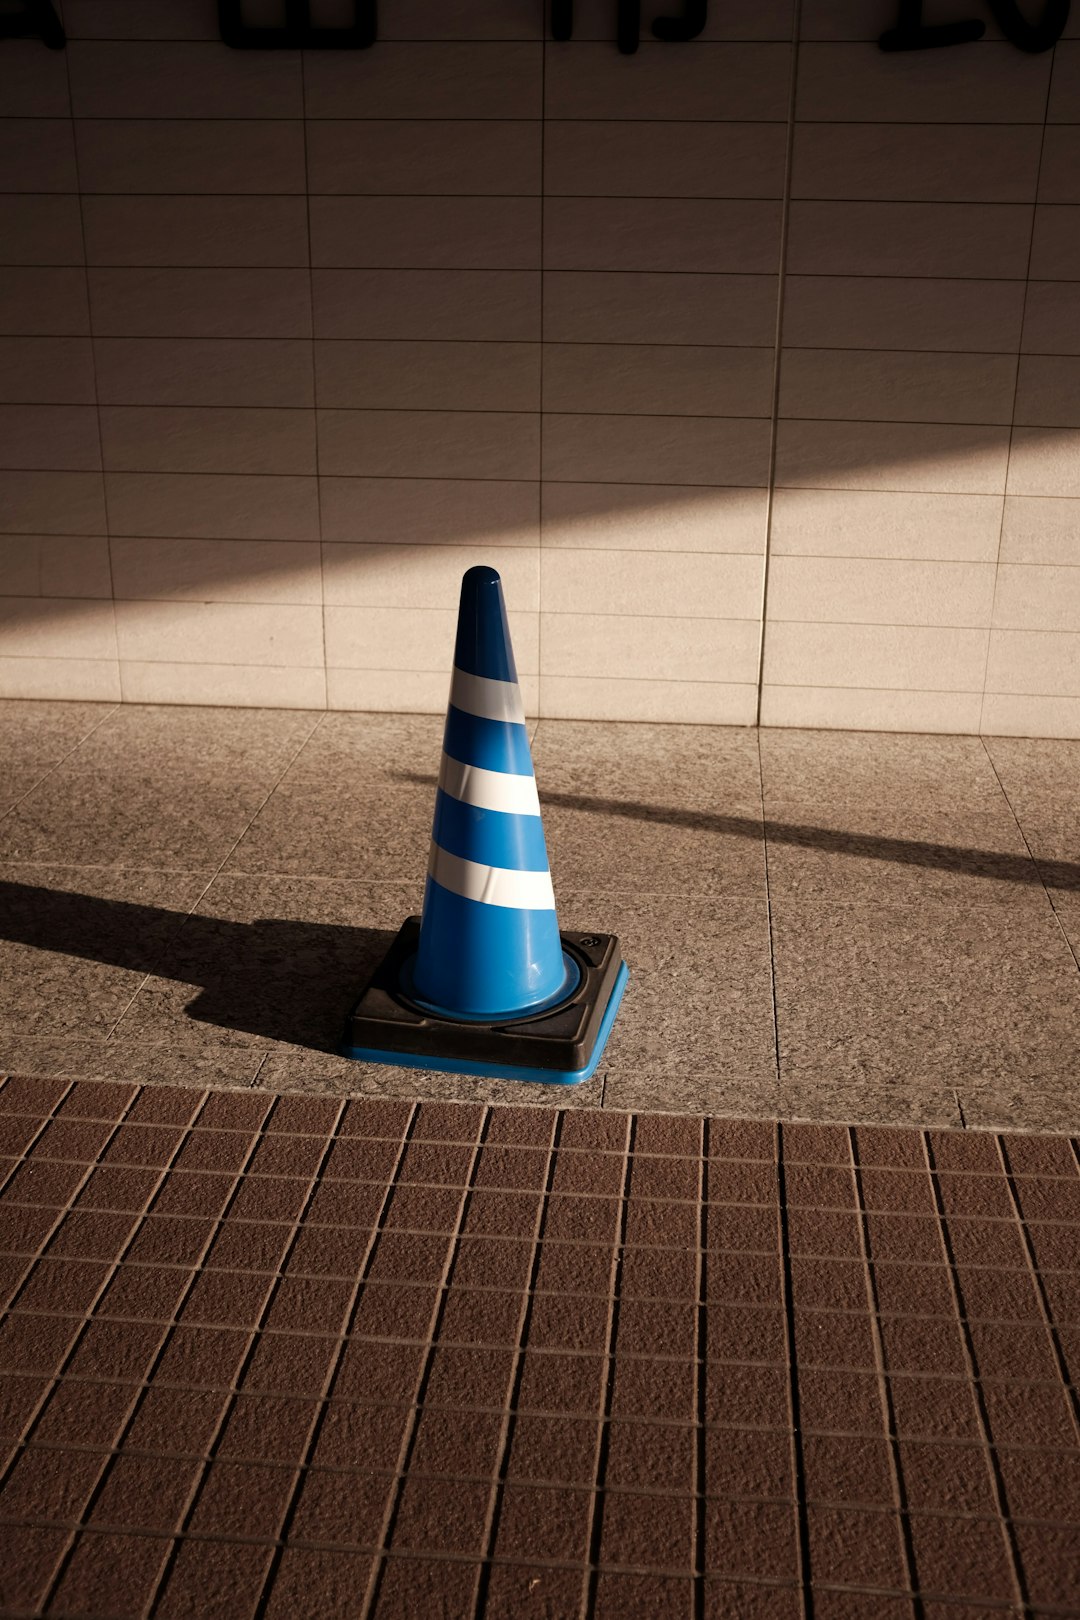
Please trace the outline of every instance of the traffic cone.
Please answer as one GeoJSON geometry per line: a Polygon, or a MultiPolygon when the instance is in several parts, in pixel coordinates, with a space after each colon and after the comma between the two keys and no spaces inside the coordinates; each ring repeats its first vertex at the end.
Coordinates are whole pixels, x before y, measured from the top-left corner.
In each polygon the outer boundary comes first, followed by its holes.
{"type": "Polygon", "coordinates": [[[353,1058],[444,1071],[563,1084],[579,1083],[595,1072],[621,999],[628,973],[615,936],[559,932],[527,731],[499,575],[489,567],[473,567],[464,575],[422,918],[408,917],[349,1020],[344,1052],[353,1058]]]}

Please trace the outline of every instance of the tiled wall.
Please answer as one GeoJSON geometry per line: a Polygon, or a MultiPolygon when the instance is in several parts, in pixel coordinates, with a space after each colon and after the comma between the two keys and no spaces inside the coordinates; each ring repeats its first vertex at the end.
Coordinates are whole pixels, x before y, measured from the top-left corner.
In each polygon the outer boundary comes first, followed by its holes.
{"type": "MultiPolygon", "coordinates": [[[[712,0],[702,38],[677,45],[652,40],[653,0],[635,56],[614,49],[614,0],[576,0],[574,40],[545,44],[540,0],[379,0],[379,42],[366,52],[231,51],[219,41],[213,0],[64,0],[65,52],[20,40],[0,43],[0,528],[0,695],[437,711],[444,704],[459,573],[480,559],[502,570],[530,709],[555,716],[1080,735],[1080,6],[1054,51],[1030,56],[1002,38],[982,0],[927,0],[927,22],[977,14],[989,25],[981,43],[886,56],[875,39],[896,17],[889,0],[712,0]]],[[[348,0],[312,0],[315,20],[343,20],[348,0]]],[[[275,0],[248,0],[251,20],[273,16],[275,0]]]]}

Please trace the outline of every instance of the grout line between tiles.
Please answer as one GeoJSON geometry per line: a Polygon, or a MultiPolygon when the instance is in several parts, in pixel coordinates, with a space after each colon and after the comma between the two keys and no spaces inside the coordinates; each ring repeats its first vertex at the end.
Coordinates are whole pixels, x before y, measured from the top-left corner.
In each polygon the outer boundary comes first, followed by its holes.
{"type": "Polygon", "coordinates": [[[920,1136],[924,1159],[938,1220],[942,1252],[952,1306],[960,1330],[965,1371],[977,1414],[980,1434],[988,1464],[996,1514],[1018,1605],[1026,1616],[1031,1613],[1031,1604],[1023,1565],[1014,1527],[1009,1517],[1004,1483],[984,1393],[979,1377],[978,1362],[968,1319],[949,1226],[949,1218],[943,1201],[936,1171],[936,1161],[930,1132],[921,1131],[920,1136]]]}
{"type": "MultiPolygon", "coordinates": [[[[384,1581],[390,1547],[403,1499],[404,1486],[415,1445],[420,1415],[423,1410],[442,1321],[454,1272],[481,1152],[487,1140],[491,1119],[490,1109],[485,1108],[471,1154],[454,1229],[449,1238],[438,1286],[438,1299],[433,1320],[429,1324],[426,1350],[416,1387],[415,1399],[399,1450],[400,1469],[396,1486],[385,1506],[380,1527],[379,1546],[358,1612],[359,1620],[366,1620],[375,1613],[384,1581]]],[[[389,1203],[398,1184],[395,1178],[386,1196],[389,1203]]],[[[371,1253],[377,1249],[378,1240],[376,1236],[371,1253]]]]}

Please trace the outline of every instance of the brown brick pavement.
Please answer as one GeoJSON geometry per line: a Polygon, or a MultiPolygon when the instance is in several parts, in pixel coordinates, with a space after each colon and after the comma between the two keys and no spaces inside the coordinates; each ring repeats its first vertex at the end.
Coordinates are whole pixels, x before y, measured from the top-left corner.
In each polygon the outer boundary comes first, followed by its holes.
{"type": "Polygon", "coordinates": [[[299,1617],[624,1617],[974,1620],[1004,1613],[1080,1614],[1080,1173],[1075,1145],[1064,1138],[380,1101],[12,1079],[0,1091],[6,1317],[0,1325],[6,1463],[0,1489],[4,1615],[299,1617]]]}

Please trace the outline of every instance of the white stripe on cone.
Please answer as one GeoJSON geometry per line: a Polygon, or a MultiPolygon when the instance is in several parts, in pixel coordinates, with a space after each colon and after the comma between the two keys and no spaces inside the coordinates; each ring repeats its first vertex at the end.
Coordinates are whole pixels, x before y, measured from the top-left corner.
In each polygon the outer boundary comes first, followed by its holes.
{"type": "Polygon", "coordinates": [[[463,897],[482,903],[522,910],[555,910],[555,900],[549,871],[521,871],[490,866],[455,856],[433,843],[428,868],[429,875],[444,888],[463,897]]]}
{"type": "Polygon", "coordinates": [[[475,716],[492,720],[523,724],[525,719],[519,683],[480,677],[466,672],[454,666],[449,701],[455,708],[475,716]]]}
{"type": "Polygon", "coordinates": [[[458,761],[443,753],[438,785],[440,789],[455,799],[478,808],[514,814],[541,815],[535,776],[497,772],[458,761]]]}

